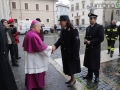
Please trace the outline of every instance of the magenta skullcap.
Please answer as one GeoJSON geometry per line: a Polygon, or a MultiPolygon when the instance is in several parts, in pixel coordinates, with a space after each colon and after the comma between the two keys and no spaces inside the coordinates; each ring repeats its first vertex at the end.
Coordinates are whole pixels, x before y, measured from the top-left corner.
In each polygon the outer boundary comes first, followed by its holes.
{"type": "Polygon", "coordinates": [[[39,22],[37,20],[33,20],[31,24],[34,25],[39,22]]]}

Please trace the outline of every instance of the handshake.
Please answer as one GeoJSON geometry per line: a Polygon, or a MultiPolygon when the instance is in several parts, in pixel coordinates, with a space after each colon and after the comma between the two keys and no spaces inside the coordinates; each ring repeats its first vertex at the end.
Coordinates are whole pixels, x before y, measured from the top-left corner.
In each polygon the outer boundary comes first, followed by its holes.
{"type": "Polygon", "coordinates": [[[52,51],[51,54],[56,50],[56,46],[53,45],[52,47],[52,51]]]}

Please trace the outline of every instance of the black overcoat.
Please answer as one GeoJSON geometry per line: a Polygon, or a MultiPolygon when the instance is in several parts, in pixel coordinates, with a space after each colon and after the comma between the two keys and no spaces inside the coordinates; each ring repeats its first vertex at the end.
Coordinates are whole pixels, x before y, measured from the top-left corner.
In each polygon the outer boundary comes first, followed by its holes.
{"type": "Polygon", "coordinates": [[[104,31],[103,26],[96,23],[93,27],[89,26],[87,27],[86,32],[85,39],[89,41],[90,41],[90,45],[86,44],[86,47],[84,61],[84,66],[90,69],[95,70],[99,70],[100,68],[100,63],[101,49],[101,42],[103,42],[104,38],[104,31]]]}
{"type": "Polygon", "coordinates": [[[13,74],[9,63],[7,52],[7,48],[5,44],[6,42],[5,35],[5,31],[2,24],[1,23],[0,21],[0,90],[18,90],[17,87],[13,74]]]}
{"type": "Polygon", "coordinates": [[[65,74],[70,76],[76,73],[79,73],[81,71],[80,66],[80,59],[79,55],[80,45],[80,40],[78,30],[73,28],[65,28],[67,29],[63,29],[61,32],[60,38],[58,40],[55,44],[55,45],[57,49],[60,45],[61,47],[62,60],[63,64],[63,70],[65,74]]]}

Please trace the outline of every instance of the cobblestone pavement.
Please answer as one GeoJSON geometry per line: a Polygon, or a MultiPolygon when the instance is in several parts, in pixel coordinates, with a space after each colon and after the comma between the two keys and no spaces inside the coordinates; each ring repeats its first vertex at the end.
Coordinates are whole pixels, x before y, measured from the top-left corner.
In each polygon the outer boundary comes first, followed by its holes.
{"type": "Polygon", "coordinates": [[[110,84],[103,80],[103,78],[101,77],[101,73],[100,75],[100,79],[98,83],[94,83],[94,78],[93,76],[93,80],[89,81],[83,79],[83,76],[86,76],[87,72],[87,68],[82,68],[82,69],[81,73],[75,75],[78,81],[84,85],[85,86],[85,90],[88,90],[86,89],[91,90],[117,90],[114,86],[110,85],[108,85],[110,84]]]}
{"type": "Polygon", "coordinates": [[[94,77],[92,81],[88,81],[83,79],[83,76],[86,76],[87,72],[87,68],[82,68],[82,69],[81,73],[75,75],[78,81],[84,85],[86,89],[91,90],[120,90],[120,75],[118,73],[120,70],[120,59],[114,59],[116,60],[112,60],[107,62],[101,63],[100,75],[100,79],[99,83],[94,83],[94,77]]]}
{"type": "MultiPolygon", "coordinates": [[[[67,80],[51,65],[50,63],[49,65],[49,69],[46,73],[46,86],[44,90],[74,90],[74,88],[67,88],[67,86],[63,83],[67,80]]],[[[16,81],[19,88],[19,90],[25,90],[24,81],[25,81],[24,78],[25,80],[24,67],[24,54],[22,46],[22,42],[23,42],[24,35],[20,35],[20,39],[19,50],[19,55],[22,57],[19,61],[19,66],[18,68],[14,67],[12,67],[13,71],[13,72],[15,76],[16,81]]],[[[53,45],[57,40],[59,37],[56,35],[46,35],[45,38],[45,43],[49,45],[53,45]]],[[[84,35],[80,35],[81,43],[81,47],[80,54],[84,54],[85,50],[85,46],[83,42],[84,38],[84,35]]],[[[60,49],[59,47],[52,56],[52,58],[61,58],[61,54],[60,49]]],[[[102,44],[102,50],[105,50],[107,48],[106,39],[102,44]]],[[[118,47],[118,42],[117,40],[115,47],[118,47]]],[[[84,69],[85,68],[81,69],[84,70],[84,69]]]]}

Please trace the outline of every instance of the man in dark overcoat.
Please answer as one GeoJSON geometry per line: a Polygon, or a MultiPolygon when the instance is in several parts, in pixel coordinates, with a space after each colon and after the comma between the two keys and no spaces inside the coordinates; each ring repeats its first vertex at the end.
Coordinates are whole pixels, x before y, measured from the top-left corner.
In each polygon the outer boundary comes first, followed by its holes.
{"type": "Polygon", "coordinates": [[[5,36],[5,31],[3,26],[0,21],[0,90],[18,90],[17,87],[13,74],[9,63],[7,51],[7,44],[6,46],[7,41],[5,40],[7,40],[5,36]]]}
{"type": "Polygon", "coordinates": [[[84,43],[86,44],[86,47],[84,61],[84,66],[88,68],[88,72],[87,76],[83,77],[83,79],[88,79],[92,80],[93,76],[93,72],[95,75],[95,80],[94,80],[96,84],[99,80],[99,76],[100,62],[101,45],[101,42],[103,42],[104,38],[104,31],[103,26],[96,23],[97,17],[97,15],[90,13],[89,12],[88,17],[89,15],[90,25],[87,27],[86,32],[84,43]]]}

